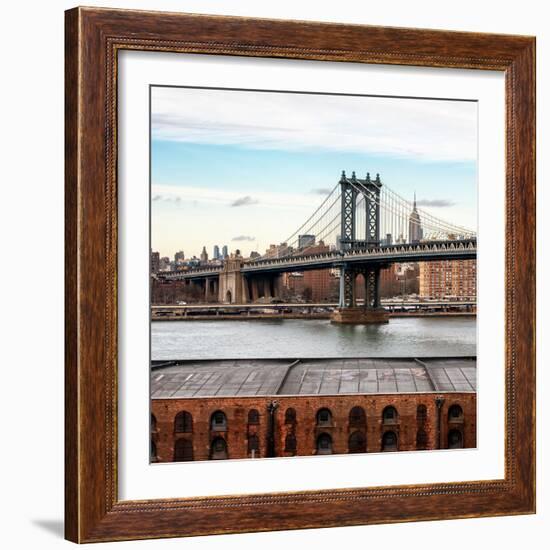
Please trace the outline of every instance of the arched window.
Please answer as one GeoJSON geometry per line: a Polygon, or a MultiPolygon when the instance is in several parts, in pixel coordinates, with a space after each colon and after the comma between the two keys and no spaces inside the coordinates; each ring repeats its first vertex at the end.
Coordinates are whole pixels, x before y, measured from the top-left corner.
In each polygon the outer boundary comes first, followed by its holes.
{"type": "Polygon", "coordinates": [[[294,424],[296,421],[296,412],[294,408],[287,408],[285,412],[285,424],[294,424]]]}
{"type": "Polygon", "coordinates": [[[152,439],[150,442],[150,461],[152,462],[156,462],[157,460],[157,449],[156,444],[152,439]]]}
{"type": "Polygon", "coordinates": [[[458,449],[463,448],[463,437],[461,431],[456,429],[451,429],[448,434],[448,449],[458,449]]]}
{"type": "Polygon", "coordinates": [[[383,434],[382,441],[382,451],[398,451],[398,442],[396,433],[392,431],[388,431],[383,434]]]}
{"type": "Polygon", "coordinates": [[[151,432],[155,432],[157,429],[157,422],[156,418],[154,414],[151,414],[150,419],[150,428],[151,432]]]}
{"type": "Polygon", "coordinates": [[[330,410],[326,408],[323,408],[318,411],[316,416],[317,426],[331,426],[332,424],[332,415],[330,410]]]}
{"type": "Polygon", "coordinates": [[[421,404],[417,406],[417,423],[422,424],[426,423],[427,417],[427,408],[425,405],[421,404]]]}
{"type": "Polygon", "coordinates": [[[211,449],[210,458],[213,460],[228,459],[228,453],[227,444],[225,440],[221,437],[217,437],[212,441],[211,445],[211,449]]]}
{"type": "Polygon", "coordinates": [[[449,422],[459,422],[463,421],[463,411],[461,407],[459,405],[455,404],[450,407],[448,411],[448,418],[449,422]]]}
{"type": "Polygon", "coordinates": [[[174,425],[174,429],[176,433],[191,433],[192,431],[193,421],[192,416],[189,412],[185,411],[181,411],[176,415],[174,425]]]}
{"type": "Polygon", "coordinates": [[[386,424],[392,424],[397,423],[398,419],[398,414],[396,409],[392,406],[387,406],[383,411],[382,415],[383,423],[386,424]]]}
{"type": "Polygon", "coordinates": [[[254,409],[251,409],[248,414],[248,424],[256,425],[259,424],[260,420],[260,416],[258,410],[254,409]]]}
{"type": "Polygon", "coordinates": [[[257,435],[253,434],[252,434],[248,436],[248,454],[252,454],[256,457],[258,457],[260,448],[259,445],[259,439],[257,435]]]}
{"type": "Polygon", "coordinates": [[[181,438],[176,441],[174,449],[174,461],[178,462],[183,461],[193,461],[193,448],[192,441],[184,438],[181,438]]]}
{"type": "Polygon", "coordinates": [[[365,412],[363,408],[359,406],[356,406],[351,409],[349,416],[349,422],[350,426],[355,427],[364,427],[366,424],[366,417],[365,412]]]}
{"type": "Polygon", "coordinates": [[[419,429],[417,433],[416,442],[416,446],[417,450],[426,450],[427,448],[428,442],[428,438],[426,433],[423,429],[419,429]]]}
{"type": "Polygon", "coordinates": [[[349,453],[362,453],[366,452],[366,438],[364,434],[359,431],[355,431],[349,436],[348,447],[349,453]]]}
{"type": "Polygon", "coordinates": [[[332,437],[328,434],[324,433],[319,435],[317,439],[317,454],[322,455],[332,454],[332,437]]]}
{"type": "Polygon", "coordinates": [[[211,423],[210,421],[212,431],[227,431],[227,419],[225,413],[222,411],[217,411],[212,414],[211,419],[211,423]]]}
{"type": "Polygon", "coordinates": [[[296,438],[294,434],[288,434],[285,439],[285,449],[284,447],[285,452],[295,453],[296,452],[297,444],[296,438]]]}

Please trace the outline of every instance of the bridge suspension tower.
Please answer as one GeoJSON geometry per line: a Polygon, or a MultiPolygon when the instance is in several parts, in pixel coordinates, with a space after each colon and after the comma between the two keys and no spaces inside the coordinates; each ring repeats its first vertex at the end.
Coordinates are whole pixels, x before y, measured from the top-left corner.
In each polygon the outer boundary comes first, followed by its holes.
{"type": "MultiPolygon", "coordinates": [[[[354,171],[349,179],[343,171],[340,181],[341,211],[341,222],[339,244],[339,249],[342,256],[347,252],[356,249],[376,248],[380,246],[380,196],[382,185],[379,173],[373,181],[369,173],[362,179],[357,178],[354,171]],[[359,228],[357,223],[358,211],[360,207],[364,207],[364,235],[358,235],[359,228]]],[[[380,264],[350,265],[343,260],[339,267],[340,273],[339,306],[332,315],[332,322],[353,324],[364,323],[379,323],[388,321],[388,315],[380,304],[380,272],[381,268],[380,264]],[[363,307],[358,307],[356,294],[357,286],[357,279],[359,275],[363,276],[365,286],[363,307]]]]}

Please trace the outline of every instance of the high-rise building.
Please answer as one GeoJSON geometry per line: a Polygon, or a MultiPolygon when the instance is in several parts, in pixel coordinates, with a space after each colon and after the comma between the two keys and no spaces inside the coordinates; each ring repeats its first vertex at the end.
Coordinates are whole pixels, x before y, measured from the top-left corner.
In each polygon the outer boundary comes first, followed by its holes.
{"type": "Polygon", "coordinates": [[[158,273],[158,272],[160,268],[160,253],[151,251],[151,256],[150,265],[151,273],[158,273]]]}
{"type": "Polygon", "coordinates": [[[423,232],[421,224],[421,220],[419,214],[417,210],[416,201],[416,192],[414,198],[413,209],[409,217],[409,242],[414,243],[420,242],[423,237],[423,232]]]}
{"type": "Polygon", "coordinates": [[[208,262],[208,254],[204,245],[201,253],[200,256],[200,262],[204,264],[208,262]]]}
{"type": "Polygon", "coordinates": [[[292,247],[289,247],[287,243],[285,242],[278,245],[270,244],[269,248],[266,251],[264,255],[267,258],[280,258],[289,255],[292,251],[292,247]]]}
{"type": "Polygon", "coordinates": [[[307,234],[303,234],[305,235],[299,235],[298,240],[298,249],[302,249],[315,245],[315,239],[316,239],[315,235],[307,234]]]}
{"type": "Polygon", "coordinates": [[[176,263],[181,262],[185,259],[185,256],[183,251],[179,251],[175,253],[174,258],[174,259],[176,263]]]}
{"type": "Polygon", "coordinates": [[[222,256],[224,259],[228,257],[228,246],[226,245],[225,244],[222,248],[222,256]]]}
{"type": "Polygon", "coordinates": [[[441,260],[443,261],[420,262],[419,293],[421,297],[441,299],[450,298],[476,298],[476,260],[441,260]]]}
{"type": "Polygon", "coordinates": [[[161,257],[159,261],[159,271],[170,271],[171,268],[170,263],[170,258],[168,257],[161,257]]]}
{"type": "Polygon", "coordinates": [[[219,259],[220,255],[220,250],[218,245],[214,245],[213,250],[213,259],[215,260],[219,259]]]}
{"type": "Polygon", "coordinates": [[[393,238],[391,233],[387,233],[385,239],[384,237],[381,241],[381,245],[392,245],[393,243],[393,238]]]}

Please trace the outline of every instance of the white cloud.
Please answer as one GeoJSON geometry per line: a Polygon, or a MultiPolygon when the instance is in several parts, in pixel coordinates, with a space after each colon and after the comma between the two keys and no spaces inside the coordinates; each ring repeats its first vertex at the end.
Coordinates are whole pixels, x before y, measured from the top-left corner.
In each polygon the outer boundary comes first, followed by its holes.
{"type": "Polygon", "coordinates": [[[239,235],[232,238],[231,241],[249,242],[253,242],[256,240],[254,236],[244,235],[239,235]]]}
{"type": "Polygon", "coordinates": [[[247,206],[258,204],[258,200],[248,195],[237,198],[235,201],[234,200],[231,204],[232,207],[236,207],[247,206]]]}
{"type": "Polygon", "coordinates": [[[152,183],[152,195],[156,202],[170,202],[182,204],[206,204],[232,207],[246,205],[259,205],[263,208],[302,210],[306,208],[314,208],[320,204],[320,199],[313,197],[311,193],[279,193],[260,190],[256,191],[253,196],[243,196],[242,191],[180,185],[169,185],[152,183]]]}
{"type": "Polygon", "coordinates": [[[439,208],[444,207],[449,207],[454,206],[455,202],[450,200],[444,199],[424,199],[416,201],[418,206],[433,207],[439,208]]]}
{"type": "Polygon", "coordinates": [[[299,150],[318,150],[386,154],[425,160],[464,161],[476,160],[477,151],[477,105],[472,102],[282,93],[233,91],[154,87],[152,94],[152,132],[155,139],[204,144],[235,145],[256,149],[299,150]]]}

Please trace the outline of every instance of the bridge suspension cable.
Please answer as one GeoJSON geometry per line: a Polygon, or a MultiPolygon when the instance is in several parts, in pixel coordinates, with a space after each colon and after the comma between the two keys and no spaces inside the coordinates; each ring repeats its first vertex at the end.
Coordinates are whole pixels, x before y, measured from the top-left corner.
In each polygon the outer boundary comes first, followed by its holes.
{"type": "MultiPolygon", "coordinates": [[[[414,203],[408,201],[387,187],[383,187],[379,198],[361,182],[351,184],[358,192],[368,196],[376,204],[380,206],[381,219],[380,223],[381,235],[391,234],[393,241],[410,242],[411,238],[409,234],[411,227],[415,226],[422,230],[422,238],[430,240],[456,238],[460,237],[469,238],[475,236],[475,232],[454,224],[449,223],[428,213],[424,210],[416,208],[414,203]],[[418,214],[418,217],[410,215],[414,208],[418,214]],[[400,227],[398,233],[394,232],[396,227],[400,227]]],[[[361,229],[361,223],[358,228],[361,229]]]]}
{"type": "MultiPolygon", "coordinates": [[[[446,240],[475,238],[476,232],[437,217],[423,209],[417,208],[416,203],[407,200],[385,185],[374,188],[370,179],[345,178],[344,184],[350,185],[356,194],[353,216],[355,234],[354,238],[359,242],[365,241],[368,233],[369,216],[367,211],[369,205],[377,207],[380,245],[387,245],[425,240],[446,240]]],[[[339,249],[342,217],[342,198],[341,181],[327,195],[322,202],[298,229],[280,244],[272,246],[263,256],[258,257],[255,261],[273,258],[282,258],[306,254],[315,246],[324,244],[332,249],[339,249]]]]}

